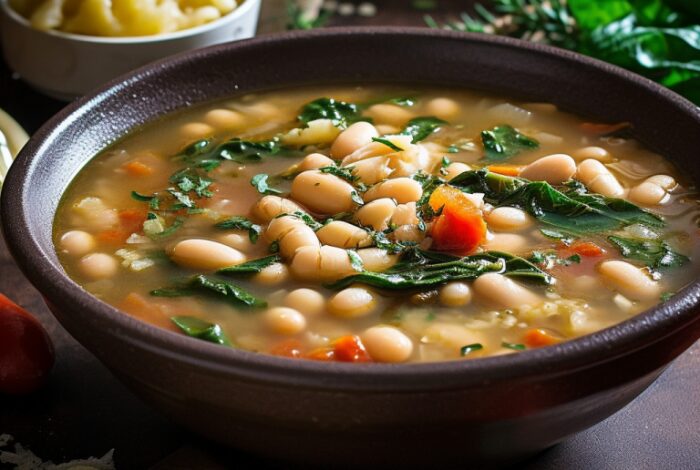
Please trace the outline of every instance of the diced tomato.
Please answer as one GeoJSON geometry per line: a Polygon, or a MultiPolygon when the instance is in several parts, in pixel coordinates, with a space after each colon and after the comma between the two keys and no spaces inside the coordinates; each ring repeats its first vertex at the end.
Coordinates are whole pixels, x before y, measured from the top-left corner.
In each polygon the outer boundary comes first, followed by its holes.
{"type": "Polygon", "coordinates": [[[318,348],[309,352],[305,357],[310,360],[327,361],[335,361],[335,354],[333,349],[329,348],[318,348]]]}
{"type": "Polygon", "coordinates": [[[611,124],[595,123],[585,122],[580,124],[580,129],[585,132],[589,134],[598,135],[607,135],[630,126],[630,124],[626,122],[611,124]]]}
{"type": "Polygon", "coordinates": [[[298,340],[293,339],[289,339],[281,342],[272,347],[269,354],[279,356],[294,358],[300,358],[302,355],[302,343],[298,340]]]}
{"type": "Polygon", "coordinates": [[[149,166],[139,161],[132,161],[123,165],[124,170],[131,176],[136,177],[144,177],[152,175],[154,170],[149,166]]]}
{"type": "Polygon", "coordinates": [[[50,338],[39,321],[28,312],[0,293],[0,392],[15,394],[31,392],[41,386],[46,380],[54,362],[54,350],[50,338]]]}
{"type": "Polygon", "coordinates": [[[355,335],[350,335],[341,337],[334,342],[334,357],[336,361],[347,362],[371,362],[372,360],[364,345],[362,343],[359,337],[355,335]]]}
{"type": "Polygon", "coordinates": [[[542,347],[552,345],[561,341],[543,328],[537,328],[536,329],[532,329],[527,332],[524,337],[524,342],[526,346],[534,348],[538,347],[542,347]]]}
{"type": "Polygon", "coordinates": [[[138,293],[132,292],[126,296],[118,306],[120,309],[132,316],[147,323],[172,331],[180,331],[171,320],[171,317],[175,315],[175,312],[168,311],[163,305],[155,303],[149,299],[138,293]]]}
{"type": "Polygon", "coordinates": [[[507,176],[514,176],[512,177],[518,176],[524,167],[520,165],[490,165],[486,168],[491,172],[507,176]]]}
{"type": "Polygon", "coordinates": [[[582,256],[589,257],[598,257],[604,255],[605,251],[601,247],[594,243],[589,241],[578,241],[571,244],[567,249],[571,251],[582,256]]]}
{"type": "Polygon", "coordinates": [[[121,228],[125,231],[130,233],[140,232],[147,217],[147,212],[139,209],[127,209],[119,211],[119,217],[121,228]]]}
{"type": "Polygon", "coordinates": [[[433,245],[437,250],[455,252],[461,254],[469,254],[485,241],[486,233],[486,224],[479,209],[474,204],[462,191],[448,185],[444,185],[437,188],[430,197],[429,204],[436,212],[442,208],[441,215],[437,217],[433,225],[431,235],[433,239],[433,245]]]}
{"type": "Polygon", "coordinates": [[[108,230],[97,233],[96,237],[100,243],[115,245],[123,245],[132,232],[128,232],[124,230],[108,230]]]}

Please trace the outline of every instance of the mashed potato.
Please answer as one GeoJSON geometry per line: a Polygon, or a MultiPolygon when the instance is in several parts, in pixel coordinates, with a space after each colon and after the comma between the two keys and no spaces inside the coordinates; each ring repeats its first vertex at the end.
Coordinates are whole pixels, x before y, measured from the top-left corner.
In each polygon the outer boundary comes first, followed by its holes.
{"type": "Polygon", "coordinates": [[[19,13],[29,19],[33,27],[44,30],[55,29],[72,33],[99,36],[140,36],[167,33],[194,27],[217,19],[235,9],[237,5],[236,0],[10,0],[10,5],[19,13]]]}

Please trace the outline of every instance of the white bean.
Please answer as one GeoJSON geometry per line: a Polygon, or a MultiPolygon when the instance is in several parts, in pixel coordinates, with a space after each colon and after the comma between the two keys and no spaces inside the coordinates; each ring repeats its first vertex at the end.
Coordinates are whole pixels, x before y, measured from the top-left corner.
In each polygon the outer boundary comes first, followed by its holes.
{"type": "Polygon", "coordinates": [[[527,305],[535,305],[543,301],[540,297],[521,285],[501,274],[495,273],[487,273],[478,277],[473,283],[473,287],[479,297],[500,308],[515,308],[527,305]]]}
{"type": "Polygon", "coordinates": [[[591,159],[587,159],[580,163],[577,170],[579,179],[593,192],[612,197],[623,195],[624,190],[613,174],[602,163],[597,160],[591,159]]]}
{"type": "Polygon", "coordinates": [[[354,318],[368,315],[374,311],[377,305],[377,302],[373,293],[362,287],[349,287],[337,293],[329,299],[328,306],[329,312],[336,316],[344,318],[354,318]]]}
{"type": "Polygon", "coordinates": [[[389,254],[386,250],[374,247],[372,248],[365,248],[356,251],[362,260],[364,268],[368,271],[377,272],[385,271],[398,262],[398,255],[394,254],[389,254]]]}
{"type": "Polygon", "coordinates": [[[301,172],[303,171],[307,171],[335,165],[335,162],[330,158],[322,154],[318,153],[313,153],[306,156],[298,165],[297,170],[301,172]]]}
{"type": "Polygon", "coordinates": [[[356,272],[351,263],[347,251],[343,249],[326,245],[319,248],[309,246],[298,249],[290,265],[290,269],[293,275],[298,279],[306,281],[333,281],[352,274],[356,272]]]}
{"type": "Polygon", "coordinates": [[[299,288],[288,293],[284,299],[284,304],[289,307],[297,310],[307,315],[318,315],[324,311],[326,302],[324,297],[321,293],[311,289],[305,288],[299,288]]]}
{"type": "MultiPolygon", "coordinates": [[[[488,348],[488,337],[480,331],[468,328],[462,325],[447,323],[433,323],[425,330],[422,342],[437,344],[453,351],[456,357],[459,353],[462,346],[478,343],[488,348]]],[[[470,354],[470,356],[480,354],[480,352],[470,354]]]]}
{"type": "Polygon", "coordinates": [[[371,142],[373,137],[378,137],[379,134],[376,128],[368,122],[361,121],[353,124],[339,134],[333,143],[330,150],[331,156],[335,159],[341,159],[357,150],[367,144],[371,142]]]}
{"type": "Polygon", "coordinates": [[[467,283],[454,281],[456,282],[451,282],[442,287],[439,292],[439,299],[442,304],[449,307],[459,307],[468,304],[471,300],[472,295],[470,287],[467,283]]]}
{"type": "Polygon", "coordinates": [[[213,135],[215,131],[213,127],[207,124],[198,122],[192,122],[184,125],[180,128],[179,133],[182,138],[188,140],[199,139],[213,135]]]}
{"type": "Polygon", "coordinates": [[[348,212],[354,209],[355,203],[352,199],[352,194],[355,190],[352,185],[334,175],[321,172],[317,170],[313,170],[303,172],[296,176],[292,184],[291,193],[292,198],[302,203],[313,211],[318,213],[331,215],[343,212],[348,212]]]}
{"type": "Polygon", "coordinates": [[[530,248],[528,240],[523,236],[517,234],[505,233],[489,233],[486,241],[483,247],[486,250],[507,252],[515,254],[520,254],[525,252],[530,248]]]}
{"type": "Polygon", "coordinates": [[[612,157],[608,151],[603,148],[596,146],[589,146],[576,150],[572,153],[573,157],[577,160],[594,159],[603,162],[608,162],[612,161],[612,157]]]}
{"type": "Polygon", "coordinates": [[[266,223],[283,214],[289,214],[298,211],[303,212],[303,209],[296,203],[287,199],[272,195],[267,195],[260,199],[255,205],[252,211],[253,215],[260,220],[266,223]]]}
{"type": "Polygon", "coordinates": [[[255,282],[266,285],[276,285],[284,282],[288,280],[290,276],[289,270],[285,264],[281,263],[273,263],[273,264],[264,268],[252,278],[255,282]]]}
{"type": "Polygon", "coordinates": [[[450,120],[456,117],[460,111],[460,106],[455,100],[443,97],[439,97],[431,100],[427,103],[426,108],[427,114],[432,115],[444,120],[450,120]]]}
{"type": "Polygon", "coordinates": [[[403,127],[408,121],[414,117],[412,113],[405,109],[399,106],[390,104],[377,104],[367,108],[366,115],[372,118],[376,123],[383,124],[387,124],[399,127],[403,127]]]}
{"type": "Polygon", "coordinates": [[[464,163],[458,162],[453,162],[447,165],[445,178],[449,181],[453,179],[457,176],[466,171],[472,170],[470,166],[464,163]]]}
{"type": "Polygon", "coordinates": [[[205,114],[204,119],[207,123],[215,128],[229,130],[242,128],[245,124],[246,120],[244,115],[236,111],[225,109],[216,109],[209,111],[205,114]]]}
{"type": "Polygon", "coordinates": [[[608,284],[627,297],[634,300],[648,300],[657,299],[662,292],[658,283],[650,278],[645,272],[633,265],[627,262],[619,260],[602,261],[598,266],[598,271],[608,284]]]}
{"type": "Polygon", "coordinates": [[[253,250],[254,246],[250,239],[249,235],[246,233],[229,233],[222,235],[217,240],[224,244],[242,252],[249,252],[253,250]]]}
{"type": "Polygon", "coordinates": [[[218,242],[204,239],[189,239],[178,242],[173,248],[171,254],[171,258],[178,264],[195,269],[211,270],[215,270],[240,264],[246,261],[246,256],[238,250],[218,242]]]}
{"type": "Polygon", "coordinates": [[[672,176],[662,174],[658,174],[650,177],[645,180],[648,182],[653,183],[658,185],[667,191],[673,190],[677,185],[676,181],[672,176]]]}
{"type": "Polygon", "coordinates": [[[276,241],[279,243],[280,253],[284,259],[291,259],[299,248],[307,246],[314,247],[320,247],[320,243],[314,231],[300,219],[294,216],[285,215],[281,217],[273,219],[268,226],[265,235],[270,242],[276,241]]]}
{"type": "Polygon", "coordinates": [[[91,279],[96,280],[109,278],[113,276],[118,272],[119,265],[118,261],[113,257],[107,254],[101,253],[93,253],[83,257],[79,263],[79,267],[82,274],[91,279]]]}
{"type": "Polygon", "coordinates": [[[365,184],[370,185],[377,183],[387,178],[392,172],[388,165],[388,158],[384,156],[377,156],[358,161],[351,164],[353,175],[357,177],[359,181],[365,184]]]}
{"type": "Polygon", "coordinates": [[[422,242],[425,237],[425,233],[419,229],[418,225],[401,225],[392,232],[391,235],[392,239],[398,241],[408,241],[418,243],[422,242]]]}
{"type": "Polygon", "coordinates": [[[373,360],[378,362],[395,363],[404,362],[409,359],[413,351],[413,343],[410,338],[398,329],[393,327],[380,325],[371,327],[364,331],[360,336],[362,341],[373,360]]]}
{"type": "Polygon", "coordinates": [[[379,124],[375,126],[377,130],[380,135],[392,135],[397,134],[401,132],[401,128],[396,126],[385,124],[379,124]]]}
{"type": "Polygon", "coordinates": [[[90,234],[84,231],[78,230],[73,230],[65,233],[60,239],[59,243],[62,252],[74,256],[80,256],[86,254],[94,248],[96,243],[94,237],[90,234]]]}
{"type": "Polygon", "coordinates": [[[284,335],[294,335],[299,333],[305,329],[307,322],[305,317],[297,310],[287,307],[275,307],[266,311],[264,315],[264,321],[270,329],[276,333],[284,335]]]}
{"type": "Polygon", "coordinates": [[[371,237],[368,232],[352,224],[342,221],[332,221],[324,226],[315,233],[322,244],[343,248],[356,248],[369,246],[372,242],[371,237]]]}
{"type": "Polygon", "coordinates": [[[647,181],[645,181],[630,189],[628,197],[632,201],[644,205],[656,205],[661,203],[667,195],[666,190],[657,184],[647,181]]]}
{"type": "Polygon", "coordinates": [[[418,224],[420,222],[417,216],[416,202],[409,202],[409,203],[397,205],[391,218],[391,223],[399,226],[404,225],[418,224]]]}
{"type": "Polygon", "coordinates": [[[534,181],[545,181],[551,184],[558,185],[572,178],[576,171],[576,164],[573,158],[568,155],[562,154],[555,154],[540,158],[528,165],[521,171],[519,176],[534,181]]]}
{"type": "Polygon", "coordinates": [[[380,198],[382,199],[377,199],[363,206],[355,213],[355,217],[362,226],[368,226],[378,231],[386,230],[388,228],[388,224],[396,209],[396,204],[392,199],[386,198],[380,198]]]}
{"type": "Polygon", "coordinates": [[[533,224],[533,220],[531,216],[522,210],[514,207],[499,207],[494,209],[486,215],[486,220],[489,227],[494,230],[505,231],[519,231],[529,227],[533,224]]]}
{"type": "Polygon", "coordinates": [[[421,183],[411,178],[405,177],[400,177],[384,181],[377,184],[368,189],[363,196],[364,202],[369,202],[381,198],[393,198],[396,202],[400,204],[417,201],[421,198],[423,192],[421,183]]]}

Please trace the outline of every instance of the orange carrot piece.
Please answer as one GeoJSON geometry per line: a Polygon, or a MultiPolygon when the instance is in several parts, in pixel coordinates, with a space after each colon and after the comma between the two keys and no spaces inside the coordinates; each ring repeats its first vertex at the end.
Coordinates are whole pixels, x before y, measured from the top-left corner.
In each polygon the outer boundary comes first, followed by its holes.
{"type": "Polygon", "coordinates": [[[327,348],[318,348],[313,350],[306,354],[305,358],[312,360],[325,361],[335,361],[335,354],[333,349],[327,348]]]}
{"type": "Polygon", "coordinates": [[[143,224],[147,218],[147,212],[140,209],[126,209],[119,211],[119,214],[118,214],[122,229],[130,233],[139,232],[142,230],[143,224]]]}
{"type": "Polygon", "coordinates": [[[124,230],[118,229],[113,230],[106,230],[98,233],[96,237],[100,243],[115,245],[120,245],[124,243],[131,234],[133,232],[128,232],[124,230]]]}
{"type": "Polygon", "coordinates": [[[302,355],[302,345],[300,341],[295,339],[287,339],[289,340],[284,340],[278,343],[271,348],[270,354],[278,356],[288,357],[293,358],[300,358],[302,355]]]}
{"type": "Polygon", "coordinates": [[[524,342],[526,346],[535,348],[547,346],[555,344],[561,341],[544,329],[540,328],[535,328],[537,329],[532,329],[527,332],[524,337],[524,342]]]}
{"type": "Polygon", "coordinates": [[[568,249],[579,255],[587,257],[598,257],[604,255],[605,251],[601,247],[594,243],[589,241],[578,241],[571,244],[568,249]]]}
{"type": "Polygon", "coordinates": [[[131,176],[136,177],[144,177],[152,175],[154,171],[153,168],[139,161],[132,161],[123,165],[124,170],[131,176]]]}
{"type": "Polygon", "coordinates": [[[372,360],[364,345],[362,343],[359,337],[355,335],[350,335],[341,337],[334,342],[334,356],[335,360],[343,362],[371,362],[372,360]]]}
{"type": "Polygon", "coordinates": [[[444,185],[437,188],[430,197],[429,204],[436,212],[442,208],[442,213],[434,222],[431,233],[435,249],[442,251],[450,251],[462,254],[469,254],[485,241],[486,233],[486,224],[480,211],[464,193],[453,187],[444,185]]]}
{"type": "Polygon", "coordinates": [[[490,165],[486,168],[491,172],[507,176],[517,177],[523,169],[525,167],[521,165],[490,165]]]}

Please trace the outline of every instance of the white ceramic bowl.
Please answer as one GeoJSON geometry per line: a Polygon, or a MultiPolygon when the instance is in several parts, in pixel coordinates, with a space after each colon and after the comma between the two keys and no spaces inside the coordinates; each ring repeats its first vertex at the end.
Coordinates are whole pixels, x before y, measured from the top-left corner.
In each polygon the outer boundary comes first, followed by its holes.
{"type": "Polygon", "coordinates": [[[102,37],[72,34],[56,31],[43,31],[32,28],[28,20],[10,8],[7,0],[0,0],[0,30],[5,58],[10,67],[32,86],[46,94],[59,99],[71,100],[120,75],[145,64],[172,54],[228,41],[252,37],[255,33],[262,0],[246,0],[234,11],[210,23],[172,33],[149,36],[129,37],[102,37]]]}

